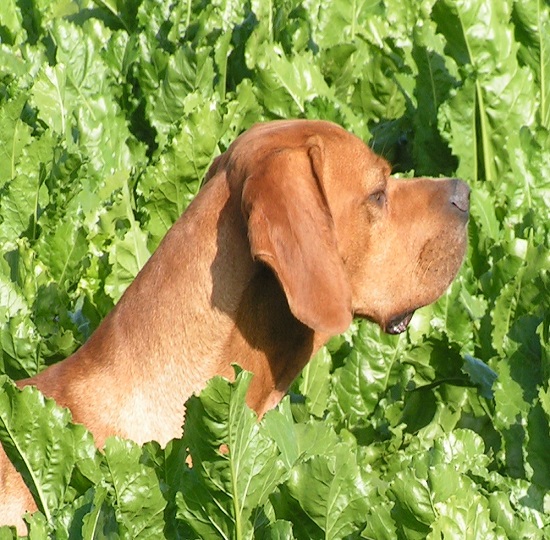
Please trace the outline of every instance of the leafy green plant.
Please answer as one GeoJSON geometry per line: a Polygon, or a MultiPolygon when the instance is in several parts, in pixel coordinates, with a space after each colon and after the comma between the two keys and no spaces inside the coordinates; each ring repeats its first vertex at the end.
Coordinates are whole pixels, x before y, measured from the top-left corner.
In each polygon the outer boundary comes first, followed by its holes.
{"type": "MultiPolygon", "coordinates": [[[[547,0],[400,0],[216,1],[4,0],[0,9],[0,339],[1,350],[0,441],[23,474],[41,510],[28,518],[30,538],[368,538],[372,539],[467,538],[550,538],[550,248],[550,6],[547,0]],[[84,428],[70,424],[70,415],[34,390],[17,391],[9,379],[32,375],[73,352],[97,326],[198,190],[208,165],[238,134],[257,121],[291,117],[322,118],[336,121],[365,140],[394,163],[396,174],[460,175],[473,187],[469,253],[458,278],[439,302],[416,313],[407,335],[387,336],[370,323],[357,321],[347,333],[331,340],[304,370],[281,405],[258,422],[243,401],[250,375],[239,371],[233,384],[218,378],[188,402],[185,435],[163,447],[111,439],[100,453],[84,428]]],[[[11,530],[3,528],[0,538],[12,538],[11,530]]]]}

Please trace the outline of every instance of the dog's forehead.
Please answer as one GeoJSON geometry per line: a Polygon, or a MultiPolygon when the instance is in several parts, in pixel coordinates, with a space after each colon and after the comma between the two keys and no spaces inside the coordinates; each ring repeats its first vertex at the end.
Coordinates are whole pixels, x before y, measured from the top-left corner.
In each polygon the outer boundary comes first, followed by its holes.
{"type": "Polygon", "coordinates": [[[338,148],[333,153],[329,153],[326,165],[328,172],[324,182],[334,184],[335,190],[348,188],[350,192],[359,195],[366,192],[370,193],[379,190],[384,190],[391,173],[391,167],[387,161],[373,152],[368,146],[361,142],[346,148],[338,148]]]}

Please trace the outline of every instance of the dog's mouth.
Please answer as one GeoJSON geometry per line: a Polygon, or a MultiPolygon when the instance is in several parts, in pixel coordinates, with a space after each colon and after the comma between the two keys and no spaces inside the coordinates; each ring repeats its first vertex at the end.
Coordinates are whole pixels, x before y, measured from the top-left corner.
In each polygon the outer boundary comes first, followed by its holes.
{"type": "Polygon", "coordinates": [[[415,310],[412,310],[391,319],[383,328],[384,331],[389,334],[400,334],[406,330],[411,320],[415,310]]]}

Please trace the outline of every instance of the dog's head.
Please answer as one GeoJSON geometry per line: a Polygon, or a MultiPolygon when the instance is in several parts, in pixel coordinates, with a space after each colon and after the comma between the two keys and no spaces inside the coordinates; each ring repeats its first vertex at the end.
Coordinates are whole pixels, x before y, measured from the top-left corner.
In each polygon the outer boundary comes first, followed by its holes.
{"type": "Polygon", "coordinates": [[[467,241],[466,229],[469,205],[469,188],[457,179],[434,180],[422,178],[401,180],[390,177],[390,166],[374,153],[358,138],[329,122],[296,120],[258,124],[238,138],[222,159],[230,181],[242,191],[242,209],[247,225],[252,257],[271,268],[280,282],[294,316],[312,329],[329,335],[345,331],[354,315],[374,320],[387,332],[398,333],[404,331],[415,310],[436,300],[445,290],[457,273],[464,255],[467,241]]]}

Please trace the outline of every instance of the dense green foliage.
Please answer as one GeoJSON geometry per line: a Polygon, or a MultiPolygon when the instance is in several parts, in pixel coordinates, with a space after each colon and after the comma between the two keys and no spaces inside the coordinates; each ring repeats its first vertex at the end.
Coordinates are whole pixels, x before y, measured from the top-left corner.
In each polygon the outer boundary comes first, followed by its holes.
{"type": "MultiPolygon", "coordinates": [[[[31,538],[249,538],[492,539],[550,538],[550,5],[548,0],[227,0],[178,2],[174,0],[2,0],[0,8],[0,366],[0,439],[26,479],[42,511],[29,518],[31,538]],[[250,375],[240,372],[234,385],[216,378],[202,394],[189,400],[185,437],[163,448],[111,439],[102,454],[95,450],[90,434],[35,390],[16,391],[9,379],[33,374],[74,351],[106,315],[170,226],[196,193],[209,163],[242,131],[258,120],[295,117],[334,119],[388,157],[402,174],[458,175],[473,187],[468,259],[456,281],[438,303],[417,313],[408,332],[398,337],[384,335],[372,323],[359,322],[321,351],[297,380],[289,397],[259,423],[243,401],[250,375]],[[221,442],[228,444],[229,455],[217,452],[221,442]],[[194,459],[192,470],[184,463],[188,451],[194,459]]],[[[4,528],[0,538],[12,538],[4,528]]]]}

